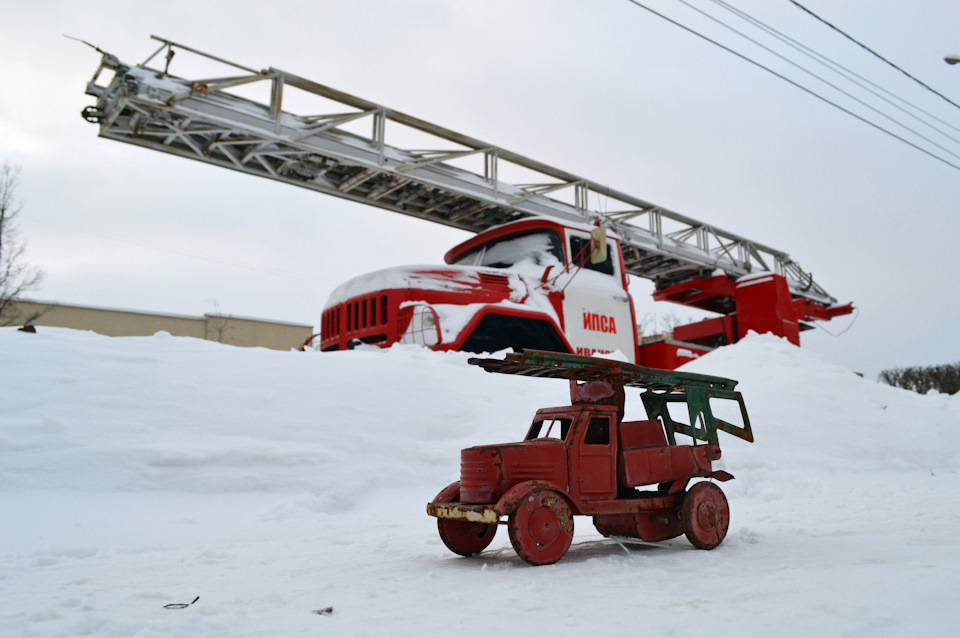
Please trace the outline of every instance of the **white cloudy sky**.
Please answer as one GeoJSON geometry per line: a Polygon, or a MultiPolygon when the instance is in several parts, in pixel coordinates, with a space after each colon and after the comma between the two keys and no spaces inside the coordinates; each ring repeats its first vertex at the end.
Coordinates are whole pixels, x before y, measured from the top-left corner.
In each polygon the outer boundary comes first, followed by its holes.
{"type": "MultiPolygon", "coordinates": [[[[224,313],[316,324],[327,293],[346,278],[378,268],[411,263],[439,263],[446,249],[467,237],[464,233],[307,191],[97,138],[96,127],[81,120],[80,109],[93,102],[83,89],[99,62],[99,54],[62,34],[83,38],[131,63],[154,51],[153,33],[255,68],[277,67],[532,157],[788,252],[835,297],[859,306],[857,322],[838,339],[819,331],[804,334],[804,344],[871,376],[884,367],[956,361],[960,356],[958,288],[954,274],[960,243],[960,171],[929,158],[623,0],[532,0],[286,1],[238,3],[170,0],[152,4],[102,0],[94,5],[72,2],[6,3],[0,23],[0,158],[21,167],[22,231],[28,242],[28,258],[46,271],[45,284],[33,297],[64,302],[187,314],[210,312],[215,299],[224,313]]],[[[960,51],[960,4],[943,0],[807,0],[803,3],[959,102],[960,68],[944,64],[943,55],[960,51]]],[[[732,4],[834,58],[960,128],[960,113],[811,19],[786,0],[731,0],[732,4]]],[[[673,0],[650,0],[647,4],[805,81],[802,76],[673,0]]],[[[634,283],[640,313],[692,315],[686,308],[649,302],[651,283],[634,283]]],[[[732,24],[744,25],[709,0],[689,0],[732,24]]],[[[850,324],[842,317],[825,328],[838,333],[850,324]]]]}

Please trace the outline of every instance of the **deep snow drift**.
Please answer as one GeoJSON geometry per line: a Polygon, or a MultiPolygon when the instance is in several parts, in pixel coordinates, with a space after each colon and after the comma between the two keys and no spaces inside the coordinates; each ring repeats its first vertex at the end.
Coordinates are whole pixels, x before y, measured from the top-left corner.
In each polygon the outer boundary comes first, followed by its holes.
{"type": "MultiPolygon", "coordinates": [[[[726,542],[713,552],[695,551],[683,537],[658,544],[621,544],[597,535],[587,518],[577,518],[574,545],[560,564],[534,569],[515,556],[504,529],[480,557],[461,559],[443,548],[424,504],[457,476],[461,447],[521,439],[536,408],[569,403],[565,382],[488,374],[466,363],[465,353],[438,354],[413,347],[326,354],[243,349],[161,334],[147,338],[111,338],[49,327],[31,335],[4,328],[0,338],[0,636],[246,636],[613,635],[715,636],[956,635],[954,606],[960,557],[958,494],[960,397],[922,396],[876,384],[773,337],[755,336],[705,356],[684,369],[740,379],[757,441],[751,445],[721,434],[722,466],[738,478],[724,485],[733,518],[726,542]],[[189,602],[199,595],[196,605],[172,611],[163,605],[189,602]],[[311,613],[332,606],[332,615],[311,613]]],[[[627,415],[639,417],[642,407],[634,395],[627,415]]]]}

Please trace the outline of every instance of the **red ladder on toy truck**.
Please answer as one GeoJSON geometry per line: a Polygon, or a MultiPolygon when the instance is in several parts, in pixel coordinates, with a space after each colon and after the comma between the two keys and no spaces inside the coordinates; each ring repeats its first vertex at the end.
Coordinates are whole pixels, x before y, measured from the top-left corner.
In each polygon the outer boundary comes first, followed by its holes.
{"type": "Polygon", "coordinates": [[[741,394],[735,391],[737,381],[713,376],[659,370],[610,360],[539,351],[527,351],[500,359],[473,359],[469,362],[491,372],[569,380],[572,406],[539,409],[523,442],[479,446],[461,450],[460,479],[446,488],[427,506],[427,513],[438,518],[440,539],[452,552],[466,556],[482,552],[494,538],[498,524],[507,524],[511,544],[524,561],[536,565],[555,563],[563,557],[572,543],[575,514],[592,516],[595,527],[606,536],[621,536],[655,542],[683,535],[697,548],[714,549],[724,540],[729,524],[729,505],[721,489],[715,483],[693,479],[732,480],[732,474],[711,467],[721,456],[717,433],[718,429],[751,442],[753,435],[741,394]],[[626,387],[639,388],[648,420],[623,421],[626,387]],[[691,436],[693,445],[678,445],[676,434],[691,436]],[[682,417],[668,409],[671,403],[685,407],[682,417]],[[718,418],[719,411],[740,424],[718,418]]]}
{"type": "Polygon", "coordinates": [[[321,350],[339,350],[365,344],[417,343],[439,350],[495,351],[504,348],[540,348],[584,354],[622,352],[630,361],[671,369],[717,346],[735,342],[750,330],[778,334],[799,345],[799,333],[813,320],[825,321],[852,312],[852,304],[840,305],[786,253],[526,157],[278,69],[255,70],[158,37],[161,46],[142,64],[126,64],[106,52],[86,91],[98,101],[83,110],[83,118],[99,125],[99,136],[270,179],[480,234],[447,252],[445,266],[419,266],[389,269],[352,279],[333,292],[321,315],[321,350]],[[627,276],[650,278],[656,285],[655,298],[719,313],[719,317],[675,328],[671,338],[640,343],[627,276]],[[231,69],[226,76],[188,79],[169,73],[175,52],[186,52],[231,69]],[[307,115],[284,109],[284,96],[300,98],[307,115]],[[390,141],[417,137],[426,145],[407,149],[390,141]],[[266,88],[264,101],[247,97],[259,87],[266,88]],[[160,54],[167,62],[159,69],[147,65],[160,54]],[[97,83],[104,70],[113,74],[108,83],[97,83]]]}

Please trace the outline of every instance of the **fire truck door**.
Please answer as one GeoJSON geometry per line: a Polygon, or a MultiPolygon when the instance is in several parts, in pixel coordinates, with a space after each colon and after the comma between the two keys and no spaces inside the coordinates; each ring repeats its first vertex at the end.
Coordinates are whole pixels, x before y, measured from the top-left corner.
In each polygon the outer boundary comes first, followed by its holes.
{"type": "Polygon", "coordinates": [[[563,302],[564,328],[575,354],[602,356],[618,350],[624,354],[631,363],[635,363],[635,331],[629,298],[623,287],[623,280],[620,270],[619,250],[615,242],[607,239],[607,254],[604,262],[590,263],[590,234],[568,229],[568,260],[582,265],[582,269],[574,266],[572,279],[566,283],[563,302]]]}
{"type": "Polygon", "coordinates": [[[616,494],[616,438],[611,416],[586,414],[588,421],[580,434],[582,438],[575,454],[571,455],[571,461],[576,466],[571,468],[571,479],[579,488],[579,498],[586,500],[597,500],[614,498],[616,494]]]}

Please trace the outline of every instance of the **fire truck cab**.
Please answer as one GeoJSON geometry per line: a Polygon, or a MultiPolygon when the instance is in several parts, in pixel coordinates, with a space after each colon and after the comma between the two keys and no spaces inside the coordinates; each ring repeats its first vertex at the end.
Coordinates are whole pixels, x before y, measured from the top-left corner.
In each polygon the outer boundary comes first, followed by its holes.
{"type": "Polygon", "coordinates": [[[365,344],[387,347],[395,343],[419,344],[433,349],[481,352],[529,348],[585,355],[620,353],[633,364],[637,356],[636,323],[618,236],[597,232],[593,226],[566,223],[544,218],[528,218],[489,229],[452,248],[445,256],[446,266],[411,266],[391,268],[356,277],[335,289],[324,308],[321,321],[321,351],[342,350],[365,344]]]}

